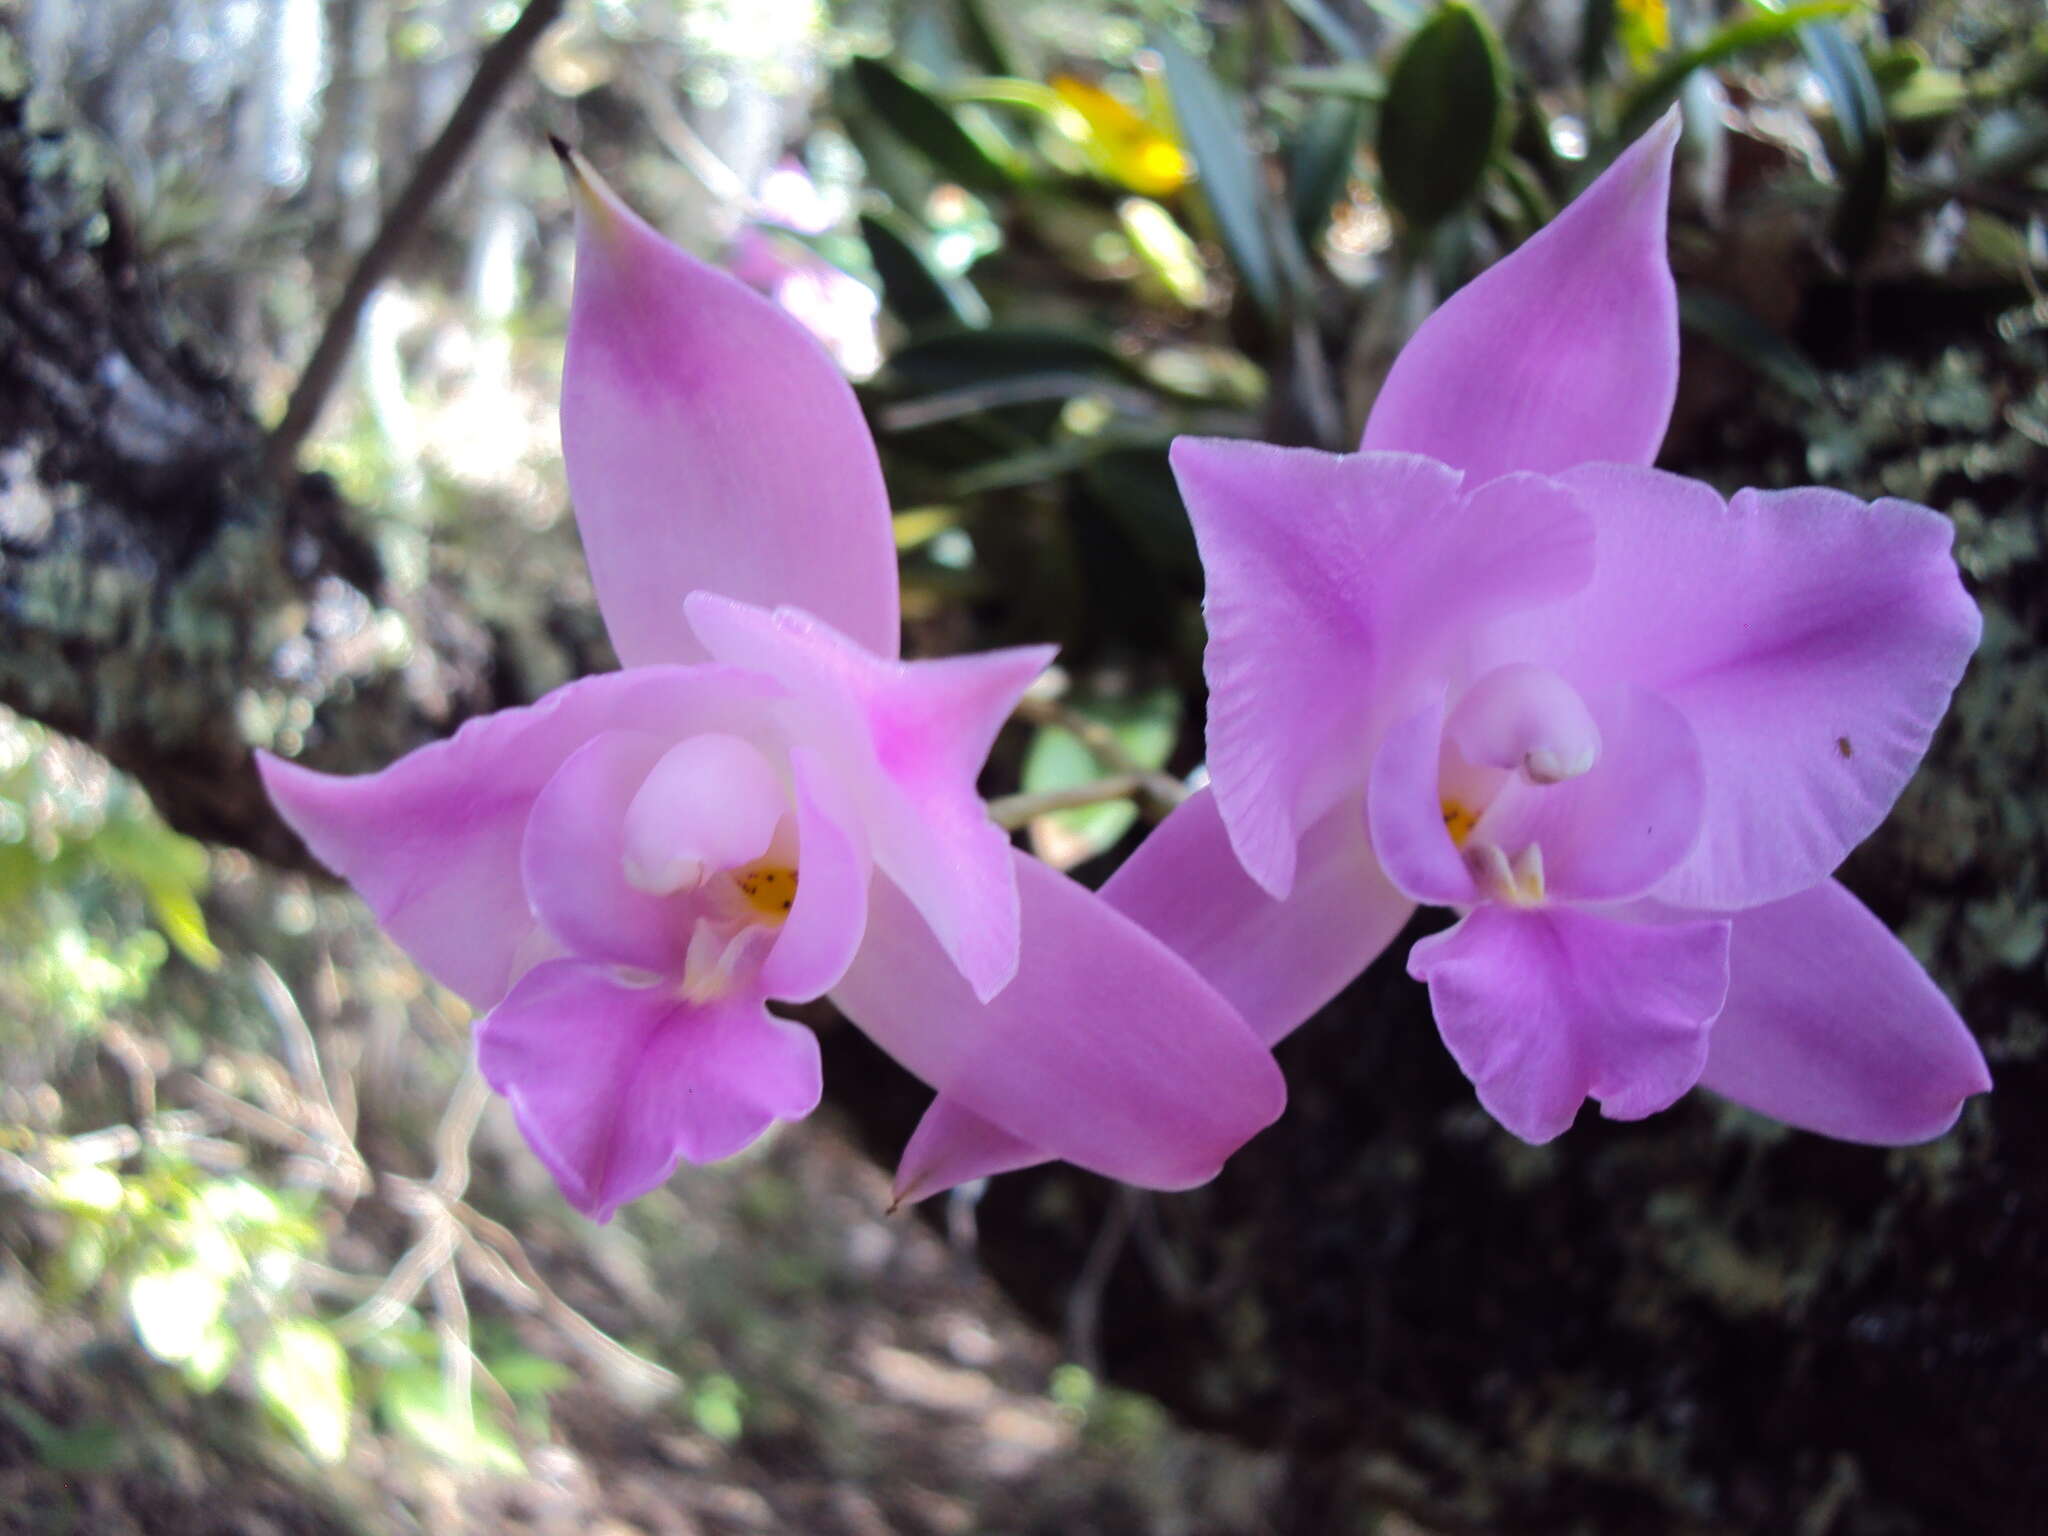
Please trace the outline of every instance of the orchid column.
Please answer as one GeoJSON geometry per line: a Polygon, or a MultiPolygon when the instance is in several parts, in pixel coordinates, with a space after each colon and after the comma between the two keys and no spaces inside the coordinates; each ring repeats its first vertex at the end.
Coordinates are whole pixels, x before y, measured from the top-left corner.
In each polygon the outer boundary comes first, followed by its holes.
{"type": "Polygon", "coordinates": [[[886,1051],[985,1124],[1109,1176],[1164,1189],[1201,1182],[1282,1108],[1279,1073],[1241,1017],[1181,957],[1076,884],[1015,852],[986,815],[974,781],[997,730],[1051,651],[1035,648],[929,662],[898,661],[898,596],[890,515],[873,445],[852,394],[816,341],[773,305],[661,239],[564,149],[579,208],[578,264],[562,405],[565,465],[599,600],[623,668],[488,718],[369,777],[334,779],[264,756],[262,772],[283,816],[429,972],[485,1013],[476,1030],[481,1066],[572,1203],[600,1219],[664,1179],[679,1160],[708,1161],[742,1149],[773,1122],[807,1115],[821,1092],[815,1038],[766,1007],[829,995],[886,1051]]]}

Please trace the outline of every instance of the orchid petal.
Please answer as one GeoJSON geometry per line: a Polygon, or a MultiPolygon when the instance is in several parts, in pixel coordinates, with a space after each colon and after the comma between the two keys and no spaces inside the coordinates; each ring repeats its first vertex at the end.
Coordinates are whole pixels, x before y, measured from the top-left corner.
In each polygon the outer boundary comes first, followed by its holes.
{"type": "Polygon", "coordinates": [[[690,928],[687,897],[651,893],[629,882],[625,858],[625,811],[665,752],[662,738],[636,731],[605,731],[595,736],[568,759],[534,801],[521,847],[521,876],[533,914],[563,948],[584,959],[659,972],[673,969],[682,959],[690,928]]]}
{"type": "Polygon", "coordinates": [[[874,446],[854,395],[819,343],[798,322],[733,278],[692,258],[644,224],[576,155],[564,158],[578,205],[577,268],[561,397],[564,460],[584,546],[614,648],[627,666],[703,658],[684,617],[682,601],[693,590],[714,590],[749,602],[790,602],[825,618],[874,653],[892,658],[900,646],[895,555],[887,496],[874,446]]]}
{"type": "Polygon", "coordinates": [[[1650,470],[1591,465],[1565,477],[1599,524],[1599,573],[1593,585],[1540,635],[1519,618],[1503,626],[1502,647],[1524,656],[1538,651],[1580,683],[1619,673],[1668,697],[1691,721],[1705,758],[1706,800],[1701,842],[1657,894],[1680,908],[1735,909],[1789,896],[1822,880],[1883,819],[1920,759],[1978,640],[1981,624],[1951,557],[1952,525],[1937,513],[1896,500],[1867,504],[1835,490],[1743,491],[1727,505],[1707,486],[1650,470]]]}
{"type": "Polygon", "coordinates": [[[1047,1153],[969,1110],[949,1095],[939,1094],[928,1107],[900,1158],[892,1189],[893,1205],[911,1205],[970,1181],[1034,1166],[1049,1160],[1047,1153]]]}
{"type": "Polygon", "coordinates": [[[790,754],[796,793],[800,868],[794,903],[760,971],[760,985],[765,995],[793,1002],[807,1002],[824,994],[841,978],[858,950],[865,931],[871,867],[869,851],[845,794],[813,751],[799,747],[790,754]]]}
{"type": "Polygon", "coordinates": [[[1461,498],[1457,474],[1419,456],[1389,454],[1334,455],[1234,441],[1181,438],[1170,453],[1207,571],[1209,762],[1222,815],[1246,870],[1274,896],[1287,895],[1301,834],[1342,795],[1363,785],[1374,722],[1414,707],[1411,689],[1454,655],[1466,630],[1498,614],[1567,596],[1589,579],[1593,568],[1592,525],[1563,488],[1534,477],[1510,477],[1461,498]]]}
{"type": "Polygon", "coordinates": [[[1515,470],[1552,474],[1582,463],[1602,461],[1647,465],[1653,461],[1668,425],[1678,379],[1678,326],[1675,288],[1666,253],[1666,211],[1679,122],[1675,110],[1631,146],[1550,224],[1454,294],[1424,322],[1396,360],[1370,413],[1362,447],[1425,454],[1462,470],[1474,485],[1515,470]]]}
{"type": "Polygon", "coordinates": [[[1027,647],[933,661],[899,663],[872,656],[810,615],[787,609],[768,611],[700,593],[687,604],[691,623],[713,655],[772,677],[793,696],[784,713],[792,739],[812,744],[845,780],[868,829],[875,863],[910,896],[983,1000],[1006,986],[1017,965],[1018,898],[1007,836],[989,820],[974,782],[993,741],[1023,691],[1052,658],[1050,647],[1027,647]]]}
{"type": "Polygon", "coordinates": [[[575,1207],[598,1220],[667,1179],[679,1160],[708,1163],[743,1149],[775,1121],[800,1118],[814,1109],[822,1086],[818,1050],[810,1031],[767,1014],[755,997],[735,996],[703,1008],[682,1003],[667,986],[626,986],[607,967],[557,960],[534,967],[478,1027],[478,1060],[487,1082],[509,1100],[524,1135],[575,1207]]]}
{"type": "Polygon", "coordinates": [[[1569,1128],[1584,1097],[1596,1097],[1608,1117],[1634,1120],[1666,1108],[1697,1082],[1708,1055],[1710,1027],[1728,991],[1729,923],[1701,922],[1667,926],[1627,924],[1567,909],[1516,910],[1489,903],[1475,909],[1450,930],[1417,942],[1408,959],[1409,974],[1427,983],[1442,1037],[1484,1105],[1505,1128],[1532,1144],[1546,1142],[1569,1128]]]}
{"type": "Polygon", "coordinates": [[[884,1051],[963,1108],[1051,1156],[1130,1183],[1167,1190],[1188,1187],[1211,1178],[1231,1152],[1280,1113],[1286,1090],[1270,1055],[1223,1000],[1180,958],[1081,886],[1022,854],[1016,854],[1025,959],[1012,984],[988,1003],[979,1002],[907,896],[886,879],[873,884],[867,940],[832,998],[884,1051]]]}
{"type": "Polygon", "coordinates": [[[1734,916],[1728,1003],[1714,1029],[1701,1085],[1789,1125],[1850,1141],[1892,1146],[1933,1139],[1952,1127],[1967,1096],[1990,1090],[1991,1080],[1978,1046],[1954,1009],[1901,943],[1849,892],[1830,880],[1798,895],[1734,916]]]}
{"type": "Polygon", "coordinates": [[[1465,906],[1479,900],[1479,890],[1450,830],[1440,790],[1444,707],[1440,697],[1388,729],[1372,762],[1367,808],[1373,849],[1392,883],[1412,901],[1444,906],[1465,906]]]}
{"type": "Polygon", "coordinates": [[[587,678],[556,690],[533,706],[506,710],[468,722],[450,739],[419,749],[378,773],[356,777],[326,776],[259,752],[258,767],[275,806],[321,863],[355,887],[384,927],[429,973],[480,1009],[502,998],[539,932],[521,882],[521,843],[534,800],[567,758],[598,732],[613,729],[737,729],[760,718],[776,687],[768,680],[723,667],[645,668],[587,678]]]}
{"type": "Polygon", "coordinates": [[[1286,900],[1274,899],[1247,876],[1233,854],[1213,795],[1207,788],[1189,797],[1152,832],[1102,889],[1104,901],[1176,952],[1243,1017],[1263,1044],[1273,1046],[1328,1002],[1390,944],[1412,913],[1415,905],[1391,884],[1373,854],[1359,805],[1347,800],[1334,807],[1303,836],[1295,882],[1286,900]]]}
{"type": "Polygon", "coordinates": [[[1683,860],[1700,836],[1705,789],[1701,745],[1686,717],[1668,701],[1644,689],[1620,686],[1598,701],[1598,725],[1604,744],[1599,759],[1588,772],[1559,783],[1538,786],[1518,777],[1509,781],[1472,831],[1472,840],[1494,843],[1511,855],[1532,844],[1541,848],[1546,884],[1552,896],[1580,902],[1615,902],[1641,896],[1683,860]]]}
{"type": "Polygon", "coordinates": [[[739,867],[763,856],[790,807],[787,792],[773,764],[749,740],[726,733],[703,733],[686,738],[662,754],[646,772],[623,814],[622,860],[628,878],[643,891],[660,893],[692,887],[708,874],[739,867]]]}
{"type": "MultiPolygon", "coordinates": [[[[1372,853],[1357,805],[1346,802],[1333,809],[1303,837],[1297,881],[1286,901],[1275,900],[1247,876],[1236,858],[1209,788],[1195,792],[1154,829],[1102,890],[1102,900],[1173,949],[1240,1013],[1264,1045],[1274,1045],[1328,1002],[1394,940],[1414,906],[1388,883],[1372,853]]],[[[914,1202],[964,1182],[1036,1164],[1048,1155],[941,1094],[933,1101],[905,1150],[895,1182],[898,1201],[914,1202]]]]}

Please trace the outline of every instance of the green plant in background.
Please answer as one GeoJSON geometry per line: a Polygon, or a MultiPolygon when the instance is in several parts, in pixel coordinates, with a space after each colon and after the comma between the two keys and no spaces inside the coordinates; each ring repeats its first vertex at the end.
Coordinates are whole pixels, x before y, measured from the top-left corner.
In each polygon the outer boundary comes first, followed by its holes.
{"type": "MultiPolygon", "coordinates": [[[[1991,76],[2040,84],[2045,41],[2011,39],[1980,78],[1889,41],[1878,18],[1857,0],[1758,0],[1673,13],[1659,0],[1588,0],[1574,36],[1544,40],[1532,7],[1518,10],[1510,38],[1466,0],[1346,9],[1296,0],[1260,13],[1257,47],[1236,47],[1169,6],[1146,9],[1144,31],[1105,17],[1098,56],[1078,61],[1023,17],[961,7],[954,27],[924,26],[913,51],[851,61],[830,100],[867,166],[862,227],[893,325],[883,371],[866,389],[892,475],[913,500],[949,504],[970,556],[942,567],[913,551],[905,574],[913,598],[1069,607],[1069,658],[1080,667],[1148,655],[1157,682],[1193,679],[1187,604],[1196,588],[1184,518],[1164,467],[1165,443],[1186,431],[1350,447],[1391,350],[1440,296],[1527,237],[1670,103],[1686,97],[1714,201],[1726,196],[1725,140],[1737,132],[1764,146],[1778,198],[1824,211],[1818,242],[1851,273],[1911,258],[1910,215],[1965,179],[1920,156],[1937,135],[2005,145],[2000,166],[2039,165],[2042,107],[2023,89],[1993,97],[1991,76]],[[1774,102],[1812,102],[1815,139],[1803,158],[1777,146],[1774,102]],[[1735,107],[1709,110],[1709,73],[1742,71],[1747,94],[1735,107]],[[1021,540],[1017,515],[1028,505],[1036,534],[1021,540]]],[[[1684,322],[1776,384],[1810,391],[1813,367],[1739,289],[1686,291],[1684,322]]],[[[1972,230],[2000,224],[2008,253],[2026,246],[2025,216],[1974,206],[1972,230]]],[[[2007,259],[2002,280],[2019,282],[2024,256],[2007,259]]]]}
{"type": "Polygon", "coordinates": [[[100,760],[42,728],[0,711],[0,922],[8,933],[14,965],[0,974],[0,988],[20,988],[14,1019],[46,1013],[84,1031],[110,1009],[137,1002],[172,951],[201,970],[212,971],[221,962],[198,901],[209,879],[205,847],[164,827],[140,792],[100,760]],[[135,919],[143,915],[152,927],[141,930],[135,919]]]}

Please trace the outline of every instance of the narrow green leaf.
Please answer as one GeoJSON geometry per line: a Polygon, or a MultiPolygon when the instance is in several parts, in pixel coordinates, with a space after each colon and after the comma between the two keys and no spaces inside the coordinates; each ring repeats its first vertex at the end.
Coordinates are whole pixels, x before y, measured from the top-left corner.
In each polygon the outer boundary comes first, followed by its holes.
{"type": "Polygon", "coordinates": [[[1858,0],[1809,0],[1780,10],[1764,10],[1727,24],[1691,47],[1671,56],[1626,97],[1617,118],[1616,142],[1624,145],[1640,135],[1677,99],[1687,78],[1696,70],[1767,49],[1791,38],[1803,25],[1849,14],[1860,8],[1858,0]]]}
{"type": "Polygon", "coordinates": [[[1111,381],[1145,385],[1146,377],[1103,341],[1087,332],[1054,327],[1018,325],[932,336],[907,345],[889,357],[888,380],[901,385],[906,395],[954,389],[1030,376],[1059,373],[1087,374],[1111,381]]]}
{"type": "Polygon", "coordinates": [[[889,309],[907,326],[915,329],[946,323],[977,329],[990,323],[990,310],[978,292],[966,278],[942,270],[931,260],[919,231],[897,211],[861,214],[859,224],[889,309]]]}
{"type": "Polygon", "coordinates": [[[346,1451],[350,1431],[351,1385],[346,1353],[331,1331],[324,1325],[306,1318],[280,1323],[258,1355],[253,1369],[258,1392],[267,1407],[282,1421],[315,1460],[325,1464],[337,1463],[346,1451]]]}
{"type": "Polygon", "coordinates": [[[1021,77],[1037,74],[1019,28],[997,0],[962,0],[956,11],[966,51],[979,67],[992,74],[1021,77]]]}
{"type": "Polygon", "coordinates": [[[1371,64],[1360,61],[1348,61],[1337,65],[1294,68],[1278,72],[1273,82],[1278,86],[1304,94],[1340,97],[1365,102],[1377,102],[1385,97],[1387,85],[1385,76],[1371,64]]]}
{"type": "Polygon", "coordinates": [[[1285,0],[1287,6],[1323,43],[1336,56],[1353,61],[1367,58],[1367,51],[1358,34],[1321,0],[1285,0]]]}
{"type": "Polygon", "coordinates": [[[877,58],[856,57],[848,68],[852,79],[869,108],[945,176],[974,192],[999,196],[1012,190],[1016,182],[1010,173],[956,118],[942,100],[877,58]]]}
{"type": "Polygon", "coordinates": [[[1272,243],[1273,221],[1270,217],[1259,165],[1250,145],[1240,104],[1228,94],[1206,64],[1171,39],[1161,35],[1155,45],[1162,58],[1174,115],[1185,143],[1199,173],[1202,193],[1215,220],[1217,231],[1248,291],[1268,318],[1278,321],[1285,311],[1281,271],[1272,243]]]}
{"type": "Polygon", "coordinates": [[[1314,248],[1328,226],[1335,206],[1343,197],[1355,163],[1357,147],[1365,129],[1368,108],[1364,102],[1331,98],[1314,103],[1289,149],[1288,180],[1290,210],[1297,235],[1305,247],[1314,248]]]}
{"type": "Polygon", "coordinates": [[[1584,0],[1581,20],[1577,63],[1581,81],[1590,86],[1602,82],[1608,71],[1608,58],[1617,30],[1618,11],[1617,0],[1584,0]]]}
{"type": "Polygon", "coordinates": [[[1799,29],[1801,46],[1833,109],[1842,146],[1843,163],[1837,167],[1844,185],[1830,222],[1830,241],[1851,268],[1860,263],[1877,241],[1889,193],[1891,146],[1883,99],[1863,53],[1834,22],[1817,22],[1799,29]]]}
{"type": "Polygon", "coordinates": [[[1741,305],[1721,295],[1685,286],[1679,293],[1680,323],[1688,330],[1711,341],[1799,399],[1810,402],[1820,399],[1822,388],[1818,370],[1796,346],[1741,305]]]}
{"type": "Polygon", "coordinates": [[[1502,143],[1508,123],[1508,73],[1497,36],[1481,14],[1462,0],[1446,0],[1406,42],[1392,70],[1379,118],[1378,151],[1387,200],[1418,230],[1436,226],[1475,196],[1485,171],[1502,143]]]}

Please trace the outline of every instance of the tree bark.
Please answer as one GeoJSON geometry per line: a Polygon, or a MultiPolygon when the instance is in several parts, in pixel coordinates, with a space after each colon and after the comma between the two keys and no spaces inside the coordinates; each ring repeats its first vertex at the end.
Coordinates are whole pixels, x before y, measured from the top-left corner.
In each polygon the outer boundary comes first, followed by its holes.
{"type": "MultiPolygon", "coordinates": [[[[1921,949],[1984,1037],[2000,1087],[1934,1146],[1885,1153],[1786,1132],[1701,1095],[1642,1125],[1587,1121],[1548,1148],[1523,1147],[1480,1113],[1400,967],[1405,941],[1279,1051],[1294,1093],[1290,1112],[1203,1191],[1137,1199],[1063,1168],[996,1181],[975,1211],[983,1261],[1028,1310],[1052,1327],[1078,1327],[1114,1379],[1153,1392],[1184,1418],[1293,1455],[1283,1530],[1334,1534],[1392,1508],[1436,1531],[1926,1533],[2040,1530],[2048,1497],[2048,1129],[2042,949],[2048,899],[2041,785],[2048,772],[2048,518],[2039,492],[2048,458],[2019,425],[2048,419],[2040,339],[1997,340],[1988,328],[1946,351],[1840,375],[1836,398],[1787,430],[1733,423],[1715,452],[1759,483],[1803,482],[1808,440],[1854,445],[1839,480],[1954,508],[1964,560],[1988,615],[1987,641],[1929,763],[1891,823],[1851,864],[1850,880],[1921,949]],[[1074,1293],[1097,1242],[1111,1258],[1099,1296],[1074,1293]]],[[[306,862],[259,792],[248,748],[274,744],[330,770],[367,769],[604,657],[590,615],[545,617],[520,639],[480,620],[451,581],[394,592],[354,511],[313,475],[281,488],[261,472],[264,434],[228,380],[175,339],[115,207],[74,141],[27,125],[21,65],[0,32],[0,701],[86,740],[143,782],[173,825],[287,865],[306,862]]],[[[829,1092],[878,1157],[894,1158],[925,1096],[850,1029],[827,1027],[829,1092]]]]}
{"type": "Polygon", "coordinates": [[[11,35],[0,29],[0,702],[85,740],[145,784],[172,825],[286,865],[304,865],[305,853],[271,813],[252,768],[250,747],[272,746],[333,770],[365,770],[451,730],[470,714],[529,699],[525,677],[572,674],[603,663],[604,645],[585,620],[535,626],[562,653],[541,663],[478,620],[448,583],[400,589],[387,579],[375,547],[325,475],[266,476],[263,431],[232,382],[175,331],[88,142],[61,129],[33,124],[26,74],[11,35]]]}

